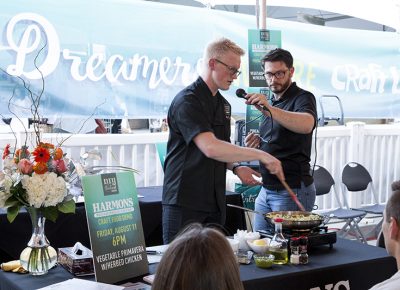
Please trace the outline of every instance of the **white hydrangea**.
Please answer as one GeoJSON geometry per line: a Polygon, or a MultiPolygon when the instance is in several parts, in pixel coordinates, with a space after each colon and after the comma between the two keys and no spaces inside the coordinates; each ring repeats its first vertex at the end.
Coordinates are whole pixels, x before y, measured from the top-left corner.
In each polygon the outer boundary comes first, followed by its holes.
{"type": "Polygon", "coordinates": [[[52,172],[48,174],[47,183],[48,193],[47,195],[44,204],[44,206],[56,206],[58,203],[62,202],[67,194],[67,190],[66,183],[63,177],[59,176],[58,175],[52,172]]]}
{"type": "Polygon", "coordinates": [[[0,208],[3,208],[5,205],[5,201],[11,196],[10,191],[10,189],[12,185],[12,179],[7,175],[6,175],[2,172],[0,172],[0,208]]]}
{"type": "Polygon", "coordinates": [[[22,180],[22,184],[27,193],[27,200],[30,205],[37,208],[50,206],[54,206],[63,201],[63,200],[67,194],[66,184],[64,179],[56,174],[52,172],[47,172],[43,174],[39,174],[33,173],[31,177],[27,175],[24,176],[22,180]]]}

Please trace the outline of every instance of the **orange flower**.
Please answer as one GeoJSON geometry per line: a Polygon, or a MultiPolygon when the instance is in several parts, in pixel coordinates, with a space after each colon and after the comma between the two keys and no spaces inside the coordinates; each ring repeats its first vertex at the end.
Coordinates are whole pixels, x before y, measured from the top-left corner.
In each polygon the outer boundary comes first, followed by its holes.
{"type": "Polygon", "coordinates": [[[21,149],[17,149],[14,156],[14,161],[17,165],[19,161],[24,158],[28,158],[30,154],[30,153],[26,146],[22,146],[22,148],[21,149]]]}
{"type": "Polygon", "coordinates": [[[63,156],[63,150],[59,147],[55,149],[54,154],[54,160],[60,160],[63,156]]]}
{"type": "Polygon", "coordinates": [[[3,155],[2,157],[3,161],[10,153],[9,148],[10,148],[10,144],[7,144],[5,148],[4,149],[3,155]]]}
{"type": "Polygon", "coordinates": [[[48,168],[46,163],[42,162],[39,162],[33,165],[33,169],[36,174],[43,174],[48,171],[48,168]]]}
{"type": "Polygon", "coordinates": [[[37,146],[40,147],[48,149],[54,149],[54,145],[50,143],[46,143],[40,142],[41,143],[37,146]]]}
{"type": "Polygon", "coordinates": [[[34,158],[35,161],[41,163],[46,163],[50,158],[50,154],[48,149],[43,147],[38,146],[33,152],[34,158]]]}

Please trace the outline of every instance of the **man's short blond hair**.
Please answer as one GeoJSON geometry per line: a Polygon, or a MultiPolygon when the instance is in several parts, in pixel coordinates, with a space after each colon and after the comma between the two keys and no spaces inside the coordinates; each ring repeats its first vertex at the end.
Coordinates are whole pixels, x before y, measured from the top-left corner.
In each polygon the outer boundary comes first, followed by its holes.
{"type": "Polygon", "coordinates": [[[245,51],[235,43],[229,39],[225,38],[219,38],[209,43],[207,46],[203,57],[206,61],[213,58],[218,58],[222,56],[231,51],[236,54],[242,57],[245,53],[245,51]]]}

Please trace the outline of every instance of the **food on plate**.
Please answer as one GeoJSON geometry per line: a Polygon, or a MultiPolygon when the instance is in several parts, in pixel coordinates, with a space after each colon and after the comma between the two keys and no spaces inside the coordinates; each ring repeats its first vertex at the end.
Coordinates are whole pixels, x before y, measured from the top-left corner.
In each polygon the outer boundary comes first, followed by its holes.
{"type": "Polygon", "coordinates": [[[266,240],[262,239],[258,239],[253,241],[253,245],[260,246],[266,246],[267,244],[266,240]]]}
{"type": "Polygon", "coordinates": [[[251,241],[247,241],[248,246],[252,249],[251,250],[255,252],[256,253],[261,253],[263,254],[267,252],[269,246],[270,239],[268,238],[262,238],[264,239],[260,239],[251,241]]]}

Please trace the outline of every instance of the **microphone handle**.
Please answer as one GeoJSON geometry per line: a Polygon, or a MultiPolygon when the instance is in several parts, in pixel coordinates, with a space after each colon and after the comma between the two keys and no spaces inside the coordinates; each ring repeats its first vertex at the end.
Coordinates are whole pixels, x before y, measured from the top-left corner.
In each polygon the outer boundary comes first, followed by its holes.
{"type": "Polygon", "coordinates": [[[253,105],[256,106],[261,107],[261,109],[265,111],[270,112],[270,111],[267,107],[263,105],[264,106],[257,105],[253,105]]]}

